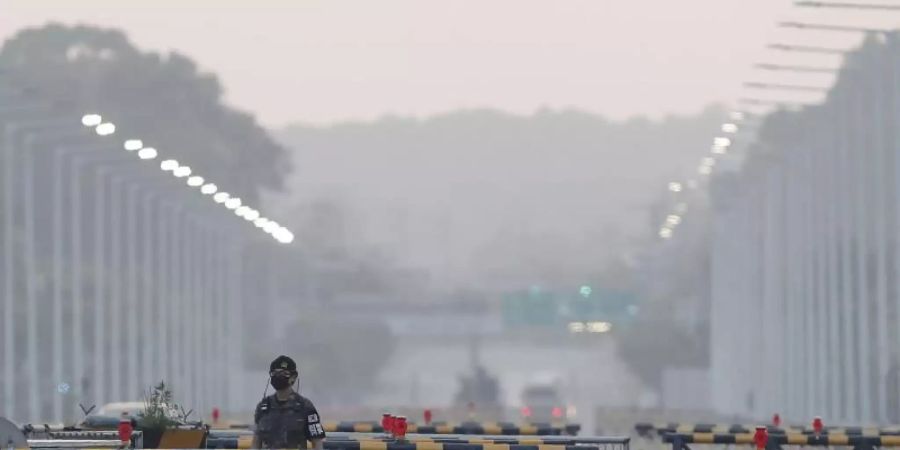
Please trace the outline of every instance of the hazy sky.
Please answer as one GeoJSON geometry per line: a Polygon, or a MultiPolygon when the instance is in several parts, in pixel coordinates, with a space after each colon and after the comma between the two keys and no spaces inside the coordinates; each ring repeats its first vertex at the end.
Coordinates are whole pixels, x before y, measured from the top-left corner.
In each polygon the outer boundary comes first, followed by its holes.
{"type": "MultiPolygon", "coordinates": [[[[6,39],[20,29],[53,21],[94,24],[125,29],[140,48],[158,50],[175,49],[192,57],[206,70],[216,72],[223,81],[230,104],[255,112],[266,126],[279,126],[291,121],[322,123],[348,119],[369,119],[388,113],[407,115],[427,115],[459,108],[490,107],[526,115],[545,105],[552,108],[574,107],[620,119],[641,113],[656,117],[672,113],[693,113],[714,100],[729,102],[746,94],[740,83],[750,78],[773,78],[748,69],[754,61],[798,61],[797,56],[763,51],[765,43],[775,41],[844,43],[850,36],[778,29],[773,22],[784,19],[869,24],[890,19],[890,15],[853,12],[838,13],[794,8],[790,0],[251,0],[0,0],[0,38],[6,39]]],[[[778,80],[813,84],[828,81],[820,76],[777,75],[778,80]]],[[[798,60],[833,66],[835,59],[805,57],[798,60]]]]}

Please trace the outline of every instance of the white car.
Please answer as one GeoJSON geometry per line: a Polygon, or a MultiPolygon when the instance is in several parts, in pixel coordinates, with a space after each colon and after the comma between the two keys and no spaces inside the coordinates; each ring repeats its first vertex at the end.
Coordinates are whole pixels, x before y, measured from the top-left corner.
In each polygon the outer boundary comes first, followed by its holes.
{"type": "Polygon", "coordinates": [[[145,402],[135,401],[130,402],[119,402],[104,404],[96,413],[97,415],[113,417],[121,417],[123,413],[130,417],[138,418],[145,406],[145,402]]]}

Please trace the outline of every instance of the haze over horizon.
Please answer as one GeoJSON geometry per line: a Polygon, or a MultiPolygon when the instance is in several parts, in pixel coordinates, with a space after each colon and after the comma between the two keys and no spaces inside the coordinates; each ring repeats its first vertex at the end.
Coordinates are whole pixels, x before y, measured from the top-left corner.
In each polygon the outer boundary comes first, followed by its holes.
{"type": "MultiPolygon", "coordinates": [[[[730,103],[744,93],[740,83],[751,77],[766,77],[750,68],[755,62],[785,58],[764,49],[767,42],[783,39],[800,42],[810,38],[773,26],[773,18],[790,19],[797,14],[788,1],[696,0],[692,2],[614,2],[574,0],[532,1],[511,0],[436,2],[393,0],[374,2],[330,1],[178,2],[178,15],[172,15],[156,1],[132,0],[126,3],[109,0],[62,1],[58,0],[6,0],[0,38],[4,41],[22,29],[57,21],[124,29],[138,48],[159,51],[175,50],[197,61],[202,70],[217,74],[225,87],[227,102],[255,114],[266,127],[277,128],[292,123],[326,124],[347,121],[369,121],[385,115],[424,117],[461,109],[492,109],[528,116],[542,108],[579,110],[619,120],[640,116],[694,115],[711,103],[730,103]]],[[[807,9],[802,14],[829,22],[850,22],[873,18],[871,13],[843,14],[807,9]]],[[[827,35],[824,40],[845,43],[854,37],[827,35]]],[[[816,83],[829,79],[812,75],[801,79],[816,83]]]]}

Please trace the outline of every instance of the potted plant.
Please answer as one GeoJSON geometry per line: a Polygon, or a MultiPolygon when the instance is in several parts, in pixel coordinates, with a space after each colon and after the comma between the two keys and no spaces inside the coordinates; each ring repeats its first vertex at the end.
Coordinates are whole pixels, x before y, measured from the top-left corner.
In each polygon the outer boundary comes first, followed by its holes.
{"type": "Polygon", "coordinates": [[[157,448],[162,437],[166,430],[179,424],[177,412],[179,408],[174,403],[174,397],[170,386],[162,381],[151,389],[144,399],[144,408],[137,426],[142,432],[144,448],[157,448]]]}

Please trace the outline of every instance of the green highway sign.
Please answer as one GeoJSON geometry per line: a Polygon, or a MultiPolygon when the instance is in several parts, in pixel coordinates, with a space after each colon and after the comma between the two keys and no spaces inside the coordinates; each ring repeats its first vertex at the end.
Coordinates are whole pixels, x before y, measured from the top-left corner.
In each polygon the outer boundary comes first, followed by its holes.
{"type": "Polygon", "coordinates": [[[584,286],[569,292],[558,290],[547,290],[534,287],[529,289],[505,294],[502,299],[502,313],[505,325],[513,327],[542,326],[562,326],[574,322],[608,322],[614,324],[628,324],[639,311],[637,296],[632,292],[584,286]]]}

